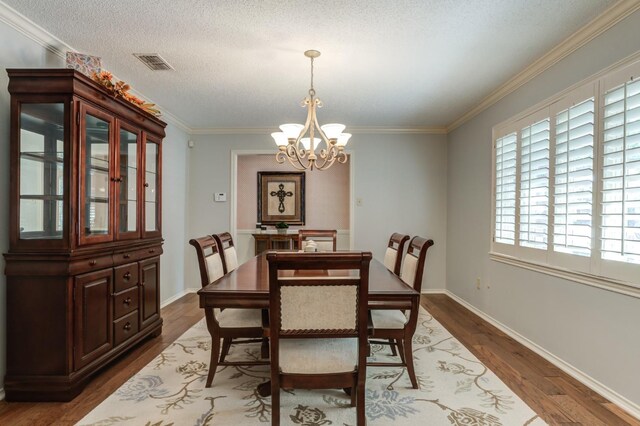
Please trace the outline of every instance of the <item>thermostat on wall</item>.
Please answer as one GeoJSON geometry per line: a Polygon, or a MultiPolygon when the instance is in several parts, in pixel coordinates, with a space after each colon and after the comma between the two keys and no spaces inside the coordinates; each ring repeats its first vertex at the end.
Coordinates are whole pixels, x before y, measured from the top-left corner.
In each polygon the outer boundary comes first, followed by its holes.
{"type": "Polygon", "coordinates": [[[214,196],[214,201],[217,202],[226,202],[226,193],[215,193],[214,196]]]}

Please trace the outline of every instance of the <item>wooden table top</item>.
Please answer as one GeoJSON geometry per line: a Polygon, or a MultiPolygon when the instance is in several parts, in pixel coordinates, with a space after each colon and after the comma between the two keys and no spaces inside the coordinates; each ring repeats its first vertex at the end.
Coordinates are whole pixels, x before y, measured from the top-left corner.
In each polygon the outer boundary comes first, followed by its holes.
{"type": "MultiPolygon", "coordinates": [[[[252,307],[268,307],[269,295],[269,283],[268,264],[265,253],[254,257],[241,265],[235,270],[198,291],[201,307],[230,307],[236,305],[224,302],[233,299],[242,299],[246,302],[241,304],[248,307],[247,303],[253,300],[252,307]]],[[[374,307],[383,302],[403,301],[409,309],[411,299],[419,298],[419,293],[401,280],[391,272],[379,261],[372,259],[370,263],[369,274],[369,305],[374,307]]],[[[330,271],[330,276],[339,276],[354,272],[348,271],[330,271]]],[[[398,306],[389,304],[389,308],[401,308],[398,306]]]]}

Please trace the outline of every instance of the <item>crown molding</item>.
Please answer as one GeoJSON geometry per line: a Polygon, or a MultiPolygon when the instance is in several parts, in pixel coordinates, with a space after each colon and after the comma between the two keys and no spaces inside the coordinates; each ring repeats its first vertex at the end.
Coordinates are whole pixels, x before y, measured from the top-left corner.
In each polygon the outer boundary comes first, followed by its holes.
{"type": "MultiPolygon", "coordinates": [[[[0,20],[28,38],[62,59],[65,59],[67,51],[77,51],[73,47],[64,42],[17,11],[4,3],[0,0],[0,20]]],[[[162,112],[162,120],[172,124],[189,134],[192,130],[186,123],[174,115],[168,112],[161,105],[155,104],[162,112]]],[[[136,90],[132,90],[133,93],[147,100],[153,104],[154,102],[136,90]]]]}
{"type": "Polygon", "coordinates": [[[65,57],[66,51],[70,50],[74,50],[68,45],[11,7],[0,1],[0,20],[27,37],[61,58],[65,57]]]}
{"type": "MultiPolygon", "coordinates": [[[[401,128],[373,127],[348,127],[349,132],[353,134],[447,134],[447,129],[443,127],[431,127],[401,128]]],[[[257,134],[268,135],[275,130],[275,127],[255,128],[191,128],[191,135],[219,135],[248,134],[257,134]]]]}
{"type": "Polygon", "coordinates": [[[639,9],[640,4],[639,0],[621,0],[606,10],[590,22],[581,28],[540,58],[535,61],[486,97],[479,104],[445,127],[448,133],[457,128],[537,76],[555,64],[609,29],[639,9]]]}

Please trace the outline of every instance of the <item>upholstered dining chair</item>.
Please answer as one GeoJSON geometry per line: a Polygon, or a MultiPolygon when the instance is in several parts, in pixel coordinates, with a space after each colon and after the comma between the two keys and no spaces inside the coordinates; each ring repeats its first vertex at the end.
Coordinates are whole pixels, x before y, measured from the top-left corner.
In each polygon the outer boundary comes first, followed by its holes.
{"type": "MultiPolygon", "coordinates": [[[[412,345],[412,338],[417,326],[420,305],[418,302],[415,307],[407,312],[391,309],[377,309],[371,310],[373,329],[371,333],[371,343],[390,345],[393,350],[397,346],[401,359],[400,363],[382,363],[370,362],[368,366],[406,366],[413,388],[419,388],[414,369],[412,345]],[[373,339],[386,339],[386,341],[379,341],[373,339]]],[[[400,273],[400,278],[407,284],[411,286],[420,294],[424,268],[428,248],[434,245],[433,240],[415,236],[410,242],[400,273]]],[[[395,349],[392,355],[396,355],[395,349]]]]}
{"type": "MultiPolygon", "coordinates": [[[[231,344],[261,342],[264,334],[262,311],[257,309],[242,309],[230,308],[222,310],[215,310],[208,308],[205,312],[207,327],[212,339],[212,344],[209,371],[205,387],[210,387],[214,378],[218,365],[261,365],[268,364],[268,361],[229,362],[225,360],[231,344]],[[220,352],[220,342],[223,338],[225,343],[221,354],[220,352]],[[235,339],[247,339],[245,340],[233,340],[235,339]]],[[[211,235],[193,239],[188,242],[195,248],[199,266],[202,288],[214,282],[224,275],[224,269],[217,242],[211,235]]]]}
{"type": "Polygon", "coordinates": [[[280,425],[280,389],[322,389],[345,388],[351,396],[351,405],[356,407],[357,425],[365,425],[365,392],[368,320],[367,303],[371,252],[336,253],[332,252],[310,253],[268,252],[267,257],[269,265],[270,314],[270,340],[272,425],[280,425]],[[348,270],[348,274],[337,276],[341,270],[348,270]]]}
{"type": "Polygon", "coordinates": [[[214,234],[213,237],[215,239],[220,250],[225,274],[230,272],[234,270],[238,267],[238,261],[237,252],[231,234],[228,232],[218,234],[214,234]]]}
{"type": "Polygon", "coordinates": [[[304,251],[307,240],[314,240],[317,244],[318,251],[336,251],[337,241],[337,230],[322,230],[300,229],[298,232],[298,246],[300,250],[304,251]]]}
{"type": "Polygon", "coordinates": [[[399,275],[405,243],[409,240],[411,236],[397,233],[393,233],[390,237],[383,262],[386,267],[395,274],[399,275]]]}

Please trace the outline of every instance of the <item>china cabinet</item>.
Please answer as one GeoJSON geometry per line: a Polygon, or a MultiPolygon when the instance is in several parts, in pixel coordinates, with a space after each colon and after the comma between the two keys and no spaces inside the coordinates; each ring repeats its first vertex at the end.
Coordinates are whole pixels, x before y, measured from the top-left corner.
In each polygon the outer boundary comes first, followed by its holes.
{"type": "Polygon", "coordinates": [[[77,71],[66,69],[9,69],[8,73],[11,98],[10,139],[10,247],[5,256],[7,315],[7,364],[4,385],[7,400],[69,400],[78,394],[94,373],[144,338],[161,334],[159,261],[162,251],[161,218],[161,150],[165,124],[154,116],[111,94],[103,87],[77,71]]]}

